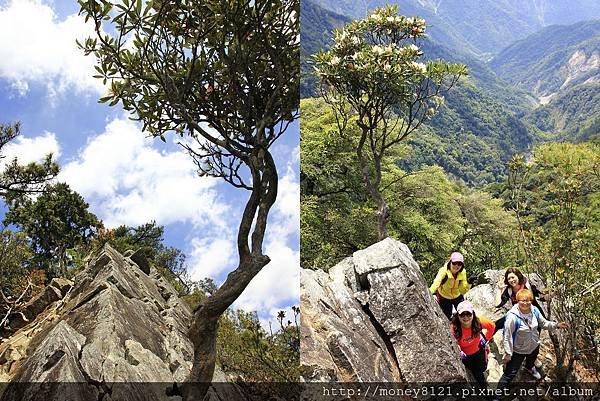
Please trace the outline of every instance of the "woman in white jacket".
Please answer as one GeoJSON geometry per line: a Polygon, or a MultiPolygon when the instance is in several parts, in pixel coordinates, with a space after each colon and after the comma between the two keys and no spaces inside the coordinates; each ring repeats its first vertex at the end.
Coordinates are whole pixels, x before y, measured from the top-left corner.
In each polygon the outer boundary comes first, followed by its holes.
{"type": "Polygon", "coordinates": [[[541,375],[535,368],[534,363],[538,355],[540,343],[540,335],[538,330],[538,326],[543,329],[554,330],[557,328],[564,329],[569,325],[565,322],[558,323],[546,320],[538,308],[532,305],[533,297],[533,293],[527,289],[522,289],[515,295],[518,302],[506,315],[506,319],[504,327],[504,345],[505,355],[503,361],[505,365],[504,372],[498,383],[498,389],[502,389],[507,388],[509,384],[514,378],[524,360],[526,369],[537,379],[541,379],[541,375]]]}

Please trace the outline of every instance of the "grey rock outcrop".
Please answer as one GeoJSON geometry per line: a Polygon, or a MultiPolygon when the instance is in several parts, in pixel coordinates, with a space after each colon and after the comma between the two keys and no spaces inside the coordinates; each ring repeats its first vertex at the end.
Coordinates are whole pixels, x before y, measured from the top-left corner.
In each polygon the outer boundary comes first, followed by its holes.
{"type": "MultiPolygon", "coordinates": [[[[14,374],[7,390],[2,395],[2,401],[36,399],[43,393],[46,400],[63,399],[65,394],[70,394],[72,400],[176,400],[181,398],[169,394],[172,384],[184,382],[190,369],[193,355],[193,345],[186,335],[192,314],[187,305],[180,300],[175,290],[155,271],[145,272],[107,244],[97,259],[75,277],[73,286],[69,291],[63,282],[46,288],[52,288],[60,294],[61,289],[68,292],[54,318],[40,323],[42,328],[33,337],[27,349],[27,356],[14,374]],[[61,383],[60,385],[35,387],[18,385],[31,382],[44,383],[61,383]]],[[[212,399],[231,399],[226,387],[211,390],[212,399]]]]}
{"type": "Polygon", "coordinates": [[[407,246],[390,237],[370,247],[357,252],[331,269],[329,273],[304,270],[301,275],[301,364],[305,372],[304,379],[308,381],[343,381],[347,380],[368,381],[438,382],[461,382],[467,380],[467,373],[458,356],[460,351],[450,332],[449,324],[429,292],[423,277],[407,246]]]}

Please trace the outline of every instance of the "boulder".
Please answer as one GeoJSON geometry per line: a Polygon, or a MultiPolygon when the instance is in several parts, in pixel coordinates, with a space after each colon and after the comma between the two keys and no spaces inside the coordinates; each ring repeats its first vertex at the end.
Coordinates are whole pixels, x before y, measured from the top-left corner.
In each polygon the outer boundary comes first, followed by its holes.
{"type": "Polygon", "coordinates": [[[434,300],[408,247],[400,242],[388,238],[340,262],[328,272],[303,270],[301,276],[301,363],[305,381],[376,381],[433,382],[459,382],[467,380],[467,373],[459,357],[460,350],[451,335],[448,322],[434,300]]]}
{"type": "Polygon", "coordinates": [[[150,265],[143,250],[142,249],[138,249],[128,257],[135,263],[142,271],[148,275],[150,274],[150,265]]]}
{"type": "Polygon", "coordinates": [[[61,296],[63,297],[67,295],[68,291],[72,288],[73,284],[74,283],[70,280],[63,278],[53,278],[51,281],[50,286],[51,286],[57,289],[61,292],[61,296]]]}
{"type": "Polygon", "coordinates": [[[60,289],[50,285],[45,287],[43,291],[28,302],[23,307],[21,311],[26,319],[30,322],[32,320],[43,311],[45,310],[47,306],[56,301],[62,298],[62,294],[60,289]]]}
{"type": "Polygon", "coordinates": [[[345,261],[330,270],[330,274],[320,271],[303,270],[301,277],[301,364],[305,372],[304,379],[308,381],[395,381],[399,379],[399,373],[397,365],[380,335],[361,305],[353,296],[353,292],[346,282],[348,273],[351,280],[354,271],[351,262],[345,261]]]}

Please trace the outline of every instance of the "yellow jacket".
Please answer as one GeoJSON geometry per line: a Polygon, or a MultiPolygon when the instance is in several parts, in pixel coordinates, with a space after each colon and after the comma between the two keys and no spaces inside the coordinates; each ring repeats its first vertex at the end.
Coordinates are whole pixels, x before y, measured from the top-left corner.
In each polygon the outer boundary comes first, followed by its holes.
{"type": "Polygon", "coordinates": [[[448,268],[446,263],[439,270],[429,290],[431,294],[435,294],[437,291],[443,298],[450,299],[454,299],[467,292],[472,287],[467,281],[466,269],[461,270],[455,279],[450,269],[448,268]],[[442,284],[443,278],[447,276],[447,280],[442,284]]]}

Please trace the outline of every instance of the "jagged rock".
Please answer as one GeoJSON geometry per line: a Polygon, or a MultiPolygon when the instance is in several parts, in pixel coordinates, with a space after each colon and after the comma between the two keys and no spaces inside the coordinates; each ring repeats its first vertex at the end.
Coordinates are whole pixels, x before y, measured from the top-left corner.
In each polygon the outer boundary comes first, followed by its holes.
{"type": "Polygon", "coordinates": [[[353,298],[353,292],[346,282],[346,272],[353,276],[353,265],[345,261],[330,270],[330,274],[320,271],[304,270],[301,276],[301,364],[305,372],[304,377],[307,381],[392,381],[399,379],[398,369],[385,344],[360,304],[353,298]]]}
{"type": "Polygon", "coordinates": [[[63,278],[53,278],[51,281],[50,286],[51,286],[59,290],[61,294],[61,297],[64,297],[72,287],[74,283],[70,280],[63,278]]]}
{"type": "Polygon", "coordinates": [[[447,320],[431,296],[418,267],[406,245],[389,238],[356,253],[331,269],[329,273],[304,270],[301,276],[301,341],[302,345],[301,362],[305,381],[342,381],[346,380],[367,381],[447,382],[465,381],[467,377],[464,366],[458,357],[459,351],[456,341],[452,338],[447,320]]]}
{"type": "Polygon", "coordinates": [[[466,372],[462,363],[457,357],[460,352],[455,340],[451,335],[447,320],[428,291],[428,287],[408,247],[399,241],[388,238],[365,249],[354,253],[355,270],[360,277],[360,282],[366,283],[369,293],[368,308],[389,338],[393,346],[403,379],[412,383],[421,381],[450,383],[465,380],[466,372]],[[422,363],[425,357],[428,363],[422,363]]]}
{"type": "MultiPolygon", "coordinates": [[[[183,382],[189,372],[193,355],[193,345],[186,336],[192,313],[184,302],[180,301],[175,290],[162,277],[146,275],[107,244],[97,259],[75,277],[73,286],[57,312],[58,316],[50,321],[39,323],[42,327],[33,338],[27,351],[29,355],[13,375],[9,388],[0,399],[6,401],[35,397],[34,390],[46,395],[43,399],[54,400],[53,396],[78,393],[72,400],[176,400],[178,395],[168,395],[172,383],[183,382]],[[37,382],[41,385],[33,390],[18,383],[37,382]]],[[[69,286],[57,281],[54,286],[46,287],[59,294],[69,286]]]]}
{"type": "Polygon", "coordinates": [[[23,306],[22,311],[23,314],[27,319],[29,321],[33,320],[36,316],[46,309],[47,306],[56,301],[62,298],[62,294],[60,289],[50,285],[45,287],[43,291],[32,299],[26,304],[23,306]]]}
{"type": "Polygon", "coordinates": [[[143,250],[139,249],[129,256],[129,257],[142,271],[148,275],[150,274],[150,265],[143,250]]]}

